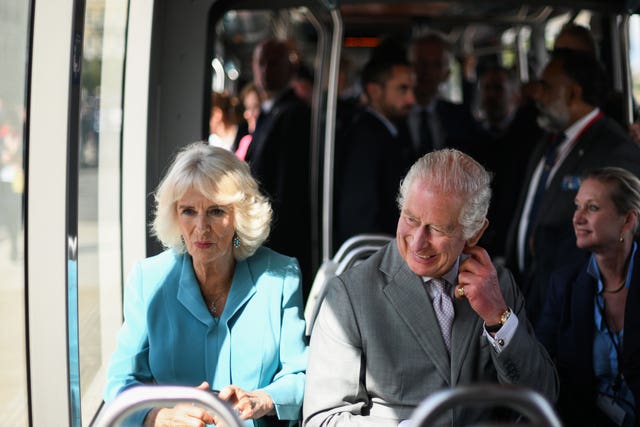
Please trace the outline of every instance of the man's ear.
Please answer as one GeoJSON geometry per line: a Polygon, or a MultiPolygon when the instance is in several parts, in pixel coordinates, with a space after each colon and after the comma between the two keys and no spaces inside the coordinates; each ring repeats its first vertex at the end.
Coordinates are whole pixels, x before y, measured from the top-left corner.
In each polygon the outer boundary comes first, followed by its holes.
{"type": "Polygon", "coordinates": [[[623,231],[630,230],[632,230],[638,220],[638,215],[637,211],[633,210],[632,210],[627,213],[625,218],[625,222],[623,226],[623,231]]]}
{"type": "Polygon", "coordinates": [[[370,103],[371,103],[378,102],[376,101],[380,98],[382,91],[382,86],[378,83],[374,82],[370,82],[366,84],[366,93],[370,103]]]}
{"type": "Polygon", "coordinates": [[[575,83],[571,83],[568,87],[567,96],[567,100],[568,106],[575,102],[584,102],[583,95],[583,89],[579,84],[575,83]]]}
{"type": "Polygon", "coordinates": [[[479,230],[469,239],[467,239],[466,246],[471,247],[476,245],[482,236],[487,227],[488,227],[489,223],[488,219],[485,218],[483,224],[479,230]]]}

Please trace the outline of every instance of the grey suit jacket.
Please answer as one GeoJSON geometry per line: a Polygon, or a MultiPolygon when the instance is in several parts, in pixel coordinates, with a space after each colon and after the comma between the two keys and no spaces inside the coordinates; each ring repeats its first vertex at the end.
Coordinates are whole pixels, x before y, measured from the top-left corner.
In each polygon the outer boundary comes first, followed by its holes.
{"type": "MultiPolygon", "coordinates": [[[[474,383],[494,383],[517,384],[532,387],[554,401],[558,390],[557,373],[543,346],[537,341],[524,311],[524,301],[508,270],[498,270],[501,290],[508,305],[518,317],[519,323],[516,333],[507,346],[498,354],[483,335],[483,321],[472,309],[466,299],[454,300],[456,314],[452,330],[452,357],[448,355],[432,305],[420,277],[410,270],[400,255],[394,240],[359,265],[333,279],[312,331],[303,412],[305,426],[335,425],[380,426],[394,426],[411,415],[416,406],[431,393],[439,389],[474,383]]],[[[446,415],[454,425],[469,421],[476,421],[487,414],[476,408],[459,408],[446,415]]]]}

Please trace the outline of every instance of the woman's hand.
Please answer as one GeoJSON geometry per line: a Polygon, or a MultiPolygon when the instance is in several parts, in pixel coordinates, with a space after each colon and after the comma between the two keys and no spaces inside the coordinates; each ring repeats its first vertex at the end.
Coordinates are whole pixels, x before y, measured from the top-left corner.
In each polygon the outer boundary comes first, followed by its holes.
{"type": "MultiPolygon", "coordinates": [[[[203,427],[207,424],[213,424],[215,420],[213,416],[205,410],[198,406],[187,403],[181,403],[172,408],[155,408],[150,411],[145,418],[143,426],[164,427],[193,426],[203,427]]],[[[209,384],[204,382],[196,388],[203,390],[209,390],[209,384]]]]}
{"type": "Polygon", "coordinates": [[[221,399],[229,402],[238,413],[241,419],[257,419],[267,415],[271,415],[275,414],[274,402],[266,392],[259,390],[248,392],[234,385],[229,385],[221,390],[218,396],[221,399]]]}

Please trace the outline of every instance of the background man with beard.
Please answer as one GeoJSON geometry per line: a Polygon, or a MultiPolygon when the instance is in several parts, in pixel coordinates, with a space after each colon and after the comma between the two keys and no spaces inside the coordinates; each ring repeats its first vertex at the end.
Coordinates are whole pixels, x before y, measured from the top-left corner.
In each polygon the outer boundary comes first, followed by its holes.
{"type": "Polygon", "coordinates": [[[543,71],[535,98],[539,110],[538,123],[549,132],[533,151],[527,170],[525,183],[520,195],[518,206],[510,227],[506,249],[507,265],[515,275],[524,292],[527,305],[527,313],[533,324],[537,321],[544,301],[551,272],[559,266],[579,260],[586,255],[576,248],[572,225],[575,195],[579,186],[579,177],[588,169],[605,166],[620,166],[640,175],[640,148],[630,140],[629,136],[617,123],[605,116],[599,108],[604,79],[600,65],[592,55],[574,50],[556,50],[543,71]]]}
{"type": "Polygon", "coordinates": [[[369,103],[355,120],[349,131],[340,139],[341,147],[337,148],[336,176],[336,240],[338,245],[351,236],[362,233],[386,233],[394,236],[398,217],[395,201],[396,193],[400,180],[408,170],[416,157],[412,148],[403,122],[415,102],[413,90],[414,80],[411,67],[404,54],[392,49],[375,53],[363,69],[361,76],[362,87],[369,103]]]}

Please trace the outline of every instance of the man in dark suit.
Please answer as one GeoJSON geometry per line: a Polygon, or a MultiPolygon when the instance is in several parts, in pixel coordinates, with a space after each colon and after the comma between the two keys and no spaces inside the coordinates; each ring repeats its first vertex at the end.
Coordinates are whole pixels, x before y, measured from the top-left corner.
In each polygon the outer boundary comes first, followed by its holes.
{"type": "Polygon", "coordinates": [[[447,147],[459,149],[466,152],[470,151],[479,134],[479,127],[468,108],[463,105],[450,102],[440,98],[440,87],[449,77],[452,58],[450,45],[443,35],[435,32],[430,32],[412,41],[409,53],[416,77],[416,85],[415,90],[416,104],[408,118],[408,122],[413,144],[417,154],[421,155],[435,149],[447,147]]]}
{"type": "Polygon", "coordinates": [[[626,132],[597,108],[603,88],[602,68],[593,56],[584,52],[568,50],[559,50],[554,52],[543,72],[535,98],[539,109],[538,123],[549,132],[534,149],[529,163],[524,186],[520,194],[517,208],[508,233],[506,255],[507,266],[513,271],[523,289],[527,303],[527,312],[534,325],[538,318],[547,292],[550,273],[559,266],[579,260],[586,255],[576,248],[571,220],[574,209],[574,198],[579,185],[579,178],[586,169],[603,166],[620,166],[640,175],[640,147],[633,143],[626,132]]]}
{"type": "MultiPolygon", "coordinates": [[[[457,150],[445,149],[428,153],[413,165],[401,185],[398,200],[401,212],[395,239],[366,260],[331,280],[312,331],[303,408],[303,425],[307,427],[344,425],[392,427],[409,418],[419,403],[428,395],[444,388],[483,383],[514,384],[533,388],[554,402],[558,391],[557,375],[551,359],[536,338],[526,316],[524,299],[508,270],[493,265],[488,253],[476,244],[487,226],[486,215],[490,199],[490,175],[482,166],[467,155],[457,150]]],[[[491,411],[474,407],[460,407],[446,412],[436,425],[467,425],[494,419],[491,411]]]]}
{"type": "Polygon", "coordinates": [[[414,82],[410,65],[403,55],[396,56],[376,55],[364,66],[361,78],[364,91],[368,100],[367,108],[362,111],[338,143],[336,151],[336,232],[338,245],[355,234],[368,233],[382,233],[394,235],[398,217],[395,198],[400,180],[408,170],[414,159],[414,153],[408,140],[399,129],[415,100],[413,93],[414,82]]]}
{"type": "Polygon", "coordinates": [[[516,208],[517,199],[524,181],[526,168],[531,153],[542,135],[542,131],[536,122],[536,113],[535,106],[529,104],[528,99],[519,105],[520,94],[516,77],[512,71],[498,65],[494,65],[484,70],[479,79],[479,114],[483,135],[474,146],[471,155],[493,173],[492,188],[492,201],[488,215],[490,225],[479,243],[487,249],[494,259],[504,260],[505,242],[510,222],[516,208]]]}
{"type": "Polygon", "coordinates": [[[308,294],[312,280],[311,252],[310,163],[310,108],[306,103],[297,97],[289,85],[294,69],[291,59],[291,49],[285,41],[270,39],[259,44],[254,51],[253,62],[254,80],[263,100],[253,137],[245,158],[249,164],[253,175],[259,182],[263,191],[270,197],[274,213],[272,229],[267,245],[274,250],[298,259],[302,271],[304,296],[308,294]]]}

